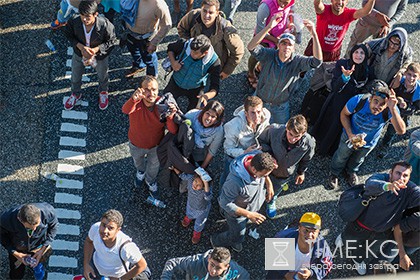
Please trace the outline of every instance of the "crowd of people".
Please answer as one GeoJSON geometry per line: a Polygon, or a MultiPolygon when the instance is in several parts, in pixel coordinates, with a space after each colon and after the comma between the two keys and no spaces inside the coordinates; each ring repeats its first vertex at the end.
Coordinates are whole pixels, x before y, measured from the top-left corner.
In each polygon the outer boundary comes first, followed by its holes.
{"type": "MultiPolygon", "coordinates": [[[[180,223],[186,228],[195,220],[191,243],[198,244],[210,212],[212,198],[217,199],[221,214],[226,219],[227,230],[210,235],[212,249],[202,254],[168,259],[160,279],[170,279],[181,271],[195,279],[250,279],[248,272],[231,258],[230,250],[242,252],[248,222],[260,224],[277,216],[276,202],[289,184],[300,185],[305,181],[305,173],[315,153],[331,156],[330,175],[325,184],[326,189],[340,189],[339,178],[343,174],[351,188],[361,183],[357,174],[365,159],[375,148],[387,151],[397,135],[404,135],[410,126],[410,118],[420,111],[420,63],[411,61],[413,54],[406,29],[392,26],[403,16],[408,0],[364,0],[361,9],[347,8],[348,0],[331,0],[331,5],[319,0],[313,0],[317,21],[315,26],[310,20],[300,18],[294,0],[262,0],[258,7],[254,36],[246,46],[250,54],[247,77],[250,87],[256,89],[231,116],[226,116],[224,106],[217,98],[221,81],[229,78],[244,57],[245,45],[233,24],[235,11],[242,1],[202,0],[200,9],[192,9],[193,0],[187,0],[187,13],[182,17],[179,2],[175,0],[172,14],[164,0],[82,0],[62,0],[56,19],[51,24],[52,29],[62,29],[74,50],[72,57],[71,94],[64,104],[66,110],[74,109],[82,95],[82,75],[86,66],[95,68],[98,75],[99,108],[104,111],[108,106],[108,59],[113,47],[126,45],[132,57],[132,65],[124,76],[128,79],[145,72],[140,85],[122,107],[122,112],[129,117],[128,147],[135,166],[134,185],[138,188],[146,187],[148,201],[157,206],[164,204],[157,178],[160,170],[170,170],[169,185],[189,194],[185,214],[180,223]],[[309,127],[305,107],[299,115],[290,115],[290,99],[298,92],[303,76],[314,81],[327,74],[325,86],[308,89],[308,94],[317,99],[326,86],[330,94],[318,106],[318,114],[311,115],[313,126],[309,127]],[[173,26],[177,27],[179,39],[169,44],[167,50],[167,71],[171,77],[159,95],[157,47],[173,26]],[[222,147],[224,153],[222,174],[217,182],[210,164],[222,147]],[[294,52],[305,28],[311,37],[303,56],[294,52]],[[345,54],[340,51],[350,23],[358,20],[345,54]],[[122,34],[116,34],[115,21],[117,12],[124,21],[122,34]],[[182,95],[188,103],[184,111],[177,102],[182,95]],[[104,17],[98,13],[98,4],[103,5],[104,17]],[[265,203],[266,215],[259,212],[265,203]]],[[[376,198],[356,220],[349,222],[335,243],[343,245],[347,240],[396,240],[400,260],[389,258],[380,261],[396,262],[406,271],[412,264],[409,255],[419,249],[420,163],[419,128],[412,133],[406,156],[393,165],[388,173],[374,174],[364,184],[365,192],[376,198]]],[[[123,216],[119,211],[112,209],[105,212],[99,221],[91,227],[84,243],[83,274],[86,280],[104,276],[114,279],[150,279],[151,273],[144,256],[131,238],[122,232],[123,216]]],[[[53,207],[46,203],[32,203],[19,206],[4,212],[1,217],[1,243],[9,252],[10,279],[22,279],[26,266],[36,268],[48,258],[58,223],[53,207]]],[[[326,241],[320,234],[322,213],[304,212],[298,222],[279,232],[275,237],[296,239],[295,270],[269,271],[266,279],[322,279],[332,270],[333,256],[326,241]]],[[[364,275],[370,258],[353,259],[359,274],[364,275]]]]}

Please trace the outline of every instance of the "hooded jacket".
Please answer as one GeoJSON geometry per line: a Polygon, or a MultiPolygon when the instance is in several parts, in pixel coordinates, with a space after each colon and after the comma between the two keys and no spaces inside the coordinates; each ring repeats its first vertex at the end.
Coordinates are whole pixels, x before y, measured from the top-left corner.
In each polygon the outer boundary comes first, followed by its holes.
{"type": "MultiPolygon", "coordinates": [[[[240,62],[244,54],[244,45],[236,29],[229,21],[225,19],[219,14],[216,18],[215,23],[215,34],[209,37],[212,45],[221,62],[222,70],[220,71],[229,75],[232,74],[236,67],[240,62]]],[[[178,27],[178,33],[181,38],[188,39],[193,38],[203,33],[202,30],[201,9],[195,9],[186,14],[180,21],[178,27]]]]}
{"type": "Polygon", "coordinates": [[[220,276],[216,277],[211,277],[208,272],[208,259],[210,254],[212,251],[211,249],[203,254],[199,254],[190,256],[170,259],[166,262],[160,280],[171,280],[174,273],[179,272],[185,272],[187,275],[187,279],[208,279],[229,280],[250,279],[249,273],[242,267],[235,262],[236,261],[231,260],[229,264],[229,268],[220,276]]]}
{"type": "Polygon", "coordinates": [[[44,245],[51,245],[56,235],[58,227],[58,220],[53,207],[49,204],[44,202],[45,203],[34,203],[35,206],[40,209],[41,215],[40,224],[33,233],[31,237],[29,237],[26,229],[22,223],[17,218],[19,210],[21,209],[22,205],[6,210],[1,216],[0,226],[1,236],[1,243],[11,255],[14,251],[25,252],[25,253],[44,245]]]}
{"type": "Polygon", "coordinates": [[[306,170],[315,152],[315,139],[310,134],[306,133],[303,136],[290,151],[288,151],[286,133],[286,126],[275,124],[269,127],[259,136],[263,151],[268,152],[273,155],[277,162],[278,168],[271,173],[274,177],[281,178],[287,178],[293,174],[296,170],[298,174],[303,174],[306,170]]]}
{"type": "Polygon", "coordinates": [[[235,213],[239,207],[243,208],[251,212],[255,212],[259,211],[265,200],[266,193],[266,189],[264,188],[265,180],[264,178],[254,178],[249,174],[244,165],[244,159],[261,152],[259,151],[254,151],[238,157],[230,164],[230,172],[225,182],[222,187],[218,200],[220,207],[233,217],[238,217],[235,213]]]}
{"type": "Polygon", "coordinates": [[[251,146],[258,143],[258,138],[260,135],[269,124],[269,121],[271,117],[271,113],[264,107],[263,110],[262,119],[255,132],[253,130],[250,126],[248,126],[243,104],[235,110],[233,114],[234,118],[224,125],[225,136],[224,147],[224,151],[229,157],[235,158],[243,154],[246,149],[251,146]]]}
{"type": "Polygon", "coordinates": [[[412,49],[408,44],[408,36],[407,31],[403,28],[397,27],[388,34],[385,38],[377,39],[371,41],[367,43],[367,45],[371,52],[369,60],[369,65],[373,67],[375,75],[375,78],[385,81],[389,85],[395,75],[399,71],[404,72],[406,67],[411,63],[413,53],[412,49]],[[389,39],[394,36],[398,36],[400,39],[400,47],[397,53],[395,53],[387,62],[385,66],[381,61],[385,60],[386,52],[389,43],[389,39]]]}

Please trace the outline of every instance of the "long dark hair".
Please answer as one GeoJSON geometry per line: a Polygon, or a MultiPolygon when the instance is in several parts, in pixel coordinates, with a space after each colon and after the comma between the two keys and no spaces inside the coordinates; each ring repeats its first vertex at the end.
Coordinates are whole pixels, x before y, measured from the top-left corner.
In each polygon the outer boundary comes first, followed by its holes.
{"type": "Polygon", "coordinates": [[[210,100],[207,104],[201,111],[198,117],[198,119],[201,125],[204,127],[202,120],[204,113],[210,110],[213,110],[215,113],[216,111],[217,118],[216,122],[210,127],[216,127],[221,125],[223,121],[224,115],[224,106],[218,101],[214,100],[210,100]]]}
{"type": "Polygon", "coordinates": [[[368,61],[369,53],[368,55],[368,50],[365,44],[357,44],[351,49],[350,53],[350,57],[348,62],[350,70],[353,65],[355,65],[355,70],[352,74],[351,76],[358,82],[367,80],[369,75],[368,61]],[[360,48],[365,52],[365,57],[362,63],[358,64],[354,63],[353,58],[353,53],[360,48]]]}

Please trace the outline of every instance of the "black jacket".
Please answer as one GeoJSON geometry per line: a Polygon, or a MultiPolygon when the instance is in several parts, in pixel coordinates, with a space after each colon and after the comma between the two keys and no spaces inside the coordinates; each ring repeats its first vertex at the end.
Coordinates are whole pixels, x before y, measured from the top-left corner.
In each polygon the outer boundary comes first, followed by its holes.
{"type": "Polygon", "coordinates": [[[49,204],[44,202],[45,203],[35,203],[33,204],[41,210],[41,222],[34,232],[31,238],[28,237],[27,231],[21,222],[17,218],[18,213],[22,205],[17,206],[2,213],[0,220],[0,225],[1,243],[10,254],[14,251],[27,252],[37,248],[38,247],[44,245],[50,245],[56,236],[58,225],[58,220],[53,207],[49,204]]]}
{"type": "MultiPolygon", "coordinates": [[[[115,32],[114,26],[109,20],[102,16],[98,16],[96,19],[91,36],[90,45],[91,48],[97,47],[99,46],[100,51],[97,53],[96,58],[97,60],[101,60],[109,55],[113,48],[118,42],[115,32]]],[[[78,56],[82,56],[81,52],[76,46],[78,42],[86,46],[86,41],[82,21],[80,16],[76,16],[68,21],[67,25],[64,29],[64,33],[67,38],[70,42],[73,47],[74,51],[78,56]]]]}

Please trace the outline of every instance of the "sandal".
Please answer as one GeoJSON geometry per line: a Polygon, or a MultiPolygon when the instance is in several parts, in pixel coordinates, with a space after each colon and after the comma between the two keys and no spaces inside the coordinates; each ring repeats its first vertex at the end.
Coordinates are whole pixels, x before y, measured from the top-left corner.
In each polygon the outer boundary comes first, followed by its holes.
{"type": "Polygon", "coordinates": [[[250,86],[254,89],[258,88],[257,87],[258,80],[256,76],[251,74],[248,71],[247,76],[247,80],[250,86]]]}

